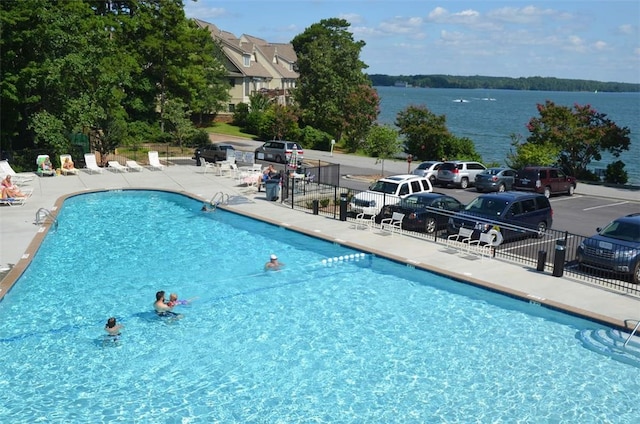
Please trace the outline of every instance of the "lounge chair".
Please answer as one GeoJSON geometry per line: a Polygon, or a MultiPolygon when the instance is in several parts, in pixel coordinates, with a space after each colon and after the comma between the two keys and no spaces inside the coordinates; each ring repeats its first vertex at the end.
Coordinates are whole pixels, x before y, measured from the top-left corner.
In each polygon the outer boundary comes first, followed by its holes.
{"type": "Polygon", "coordinates": [[[123,166],[117,161],[108,161],[108,168],[109,170],[113,170],[113,172],[128,172],[128,168],[124,166],[123,166]]]}
{"type": "Polygon", "coordinates": [[[126,163],[126,165],[130,170],[139,172],[142,171],[143,171],[144,167],[140,165],[134,160],[127,160],[126,163]]]}
{"type": "Polygon", "coordinates": [[[91,153],[86,153],[85,155],[84,153],[85,163],[86,169],[89,170],[89,173],[92,174],[95,172],[98,173],[102,173],[103,169],[98,166],[97,163],[96,159],[95,154],[91,153]]]}
{"type": "Polygon", "coordinates": [[[66,175],[72,174],[73,175],[77,175],[80,171],[74,167],[70,168],[65,168],[64,165],[67,159],[73,164],[73,161],[71,155],[67,154],[62,154],[64,155],[60,155],[61,170],[61,174],[66,175]]]}
{"type": "Polygon", "coordinates": [[[3,179],[7,175],[11,175],[11,176],[15,183],[19,184],[20,183],[25,183],[33,180],[35,176],[29,175],[19,174],[15,172],[7,160],[0,160],[0,175],[3,179]]]}
{"type": "Polygon", "coordinates": [[[20,190],[25,196],[19,197],[0,198],[0,205],[17,206],[23,206],[27,200],[33,193],[33,189],[22,189],[20,190]]]}
{"type": "Polygon", "coordinates": [[[38,155],[36,159],[37,169],[36,174],[40,176],[56,176],[56,171],[52,167],[52,165],[46,169],[45,168],[45,163],[48,159],[50,164],[51,164],[50,160],[49,155],[38,155]]]}
{"type": "Polygon", "coordinates": [[[165,165],[161,164],[159,158],[158,152],[156,151],[149,151],[148,154],[149,161],[149,165],[151,169],[164,170],[165,166],[165,165]]]}

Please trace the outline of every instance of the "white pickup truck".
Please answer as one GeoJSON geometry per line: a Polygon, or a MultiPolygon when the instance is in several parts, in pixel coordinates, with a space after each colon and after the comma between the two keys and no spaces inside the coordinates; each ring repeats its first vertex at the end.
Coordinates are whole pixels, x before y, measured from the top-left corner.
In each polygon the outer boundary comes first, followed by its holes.
{"type": "Polygon", "coordinates": [[[391,205],[396,204],[403,198],[411,194],[423,192],[432,192],[432,186],[428,178],[412,175],[396,175],[381,179],[372,184],[368,190],[357,194],[351,198],[350,205],[350,213],[357,214],[363,213],[370,216],[378,214],[384,205],[391,205]]]}

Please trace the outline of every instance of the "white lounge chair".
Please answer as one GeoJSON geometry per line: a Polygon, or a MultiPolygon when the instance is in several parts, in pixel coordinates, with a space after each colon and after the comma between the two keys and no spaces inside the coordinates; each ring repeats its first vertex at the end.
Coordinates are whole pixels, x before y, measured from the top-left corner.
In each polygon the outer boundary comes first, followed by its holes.
{"type": "Polygon", "coordinates": [[[73,166],[73,161],[71,155],[67,154],[62,154],[61,156],[60,154],[60,159],[61,169],[60,167],[61,174],[66,175],[77,175],[80,171],[74,167],[69,168],[65,168],[64,166],[67,160],[68,159],[71,163],[73,166]]]}
{"type": "Polygon", "coordinates": [[[140,172],[144,170],[144,167],[138,164],[137,161],[133,160],[127,160],[126,163],[127,168],[132,171],[140,172]]]}
{"type": "Polygon", "coordinates": [[[165,166],[165,165],[161,164],[159,158],[158,152],[156,151],[149,151],[148,153],[149,165],[152,169],[163,170],[164,170],[165,166]]]}
{"type": "Polygon", "coordinates": [[[7,175],[11,175],[11,176],[15,183],[20,184],[18,183],[23,183],[31,181],[34,179],[34,175],[29,175],[19,174],[15,172],[7,160],[0,160],[0,175],[3,179],[7,175]]]}
{"type": "Polygon", "coordinates": [[[113,170],[113,172],[128,172],[128,168],[124,166],[123,166],[117,161],[108,161],[108,168],[109,170],[113,170]]]}
{"type": "Polygon", "coordinates": [[[91,153],[86,153],[85,155],[84,153],[85,163],[86,169],[89,170],[89,173],[92,174],[95,172],[98,173],[102,173],[103,169],[98,166],[95,154],[91,153]]]}
{"type": "Polygon", "coordinates": [[[205,174],[209,168],[210,169],[215,170],[218,166],[217,164],[212,162],[207,162],[202,156],[200,159],[201,163],[202,168],[203,166],[203,174],[205,174]]]}
{"type": "Polygon", "coordinates": [[[24,196],[18,197],[0,198],[0,205],[17,206],[23,206],[27,200],[27,199],[31,197],[33,193],[33,189],[23,189],[19,190],[25,195],[24,196]]]}

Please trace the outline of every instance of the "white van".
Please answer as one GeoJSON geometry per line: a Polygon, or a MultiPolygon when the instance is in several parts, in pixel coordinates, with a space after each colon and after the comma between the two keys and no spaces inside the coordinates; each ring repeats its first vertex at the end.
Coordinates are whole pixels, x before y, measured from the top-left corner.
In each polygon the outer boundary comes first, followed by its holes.
{"type": "Polygon", "coordinates": [[[403,198],[414,193],[427,192],[432,192],[432,186],[428,178],[412,175],[396,175],[381,179],[373,183],[368,190],[353,196],[350,202],[350,212],[353,214],[377,215],[384,205],[391,205],[396,204],[403,198]]]}

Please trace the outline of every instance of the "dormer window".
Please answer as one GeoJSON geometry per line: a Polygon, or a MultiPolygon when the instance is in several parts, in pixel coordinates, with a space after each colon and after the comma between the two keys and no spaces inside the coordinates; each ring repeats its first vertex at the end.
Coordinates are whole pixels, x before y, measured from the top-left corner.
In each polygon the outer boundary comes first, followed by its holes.
{"type": "Polygon", "coordinates": [[[244,54],[243,57],[243,65],[246,67],[250,67],[251,57],[249,54],[244,54]]]}

